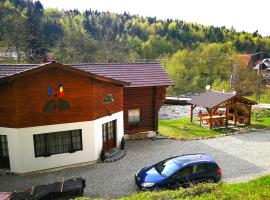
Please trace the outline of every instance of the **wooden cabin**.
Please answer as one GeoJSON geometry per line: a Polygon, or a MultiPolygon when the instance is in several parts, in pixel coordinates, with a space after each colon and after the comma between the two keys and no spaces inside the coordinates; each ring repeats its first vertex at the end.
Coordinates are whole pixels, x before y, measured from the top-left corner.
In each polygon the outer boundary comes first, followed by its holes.
{"type": "Polygon", "coordinates": [[[160,65],[156,63],[124,64],[100,64],[64,65],[54,62],[41,65],[0,65],[0,168],[6,168],[13,172],[20,174],[79,164],[88,164],[98,160],[102,149],[106,151],[119,146],[124,135],[135,134],[142,132],[149,134],[157,131],[157,113],[165,98],[165,88],[173,83],[160,65]]]}
{"type": "Polygon", "coordinates": [[[200,112],[198,116],[200,126],[204,124],[210,129],[214,127],[218,128],[221,127],[228,127],[229,122],[235,126],[238,124],[251,124],[251,111],[252,105],[257,104],[257,103],[242,96],[238,94],[234,93],[227,93],[215,91],[207,91],[209,92],[203,93],[189,101],[191,105],[191,115],[190,117],[192,123],[193,119],[193,113],[194,109],[198,106],[205,108],[208,112],[205,114],[200,112]]]}
{"type": "Polygon", "coordinates": [[[158,113],[166,98],[166,87],[173,85],[173,83],[166,73],[161,65],[157,63],[135,63],[131,64],[85,64],[71,65],[74,67],[94,73],[103,76],[118,80],[129,82],[131,84],[125,86],[123,91],[124,123],[124,132],[126,138],[136,138],[153,136],[157,130],[158,122],[158,113]]]}

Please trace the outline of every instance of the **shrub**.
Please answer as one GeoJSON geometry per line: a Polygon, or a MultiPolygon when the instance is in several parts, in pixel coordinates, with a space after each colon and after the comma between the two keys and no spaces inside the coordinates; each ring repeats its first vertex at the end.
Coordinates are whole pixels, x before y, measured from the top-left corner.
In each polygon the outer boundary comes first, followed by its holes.
{"type": "Polygon", "coordinates": [[[104,150],[102,150],[100,155],[100,159],[101,161],[105,161],[105,154],[104,150]]]}
{"type": "Polygon", "coordinates": [[[121,142],[120,146],[121,150],[124,150],[125,146],[125,140],[123,136],[121,142]]]}

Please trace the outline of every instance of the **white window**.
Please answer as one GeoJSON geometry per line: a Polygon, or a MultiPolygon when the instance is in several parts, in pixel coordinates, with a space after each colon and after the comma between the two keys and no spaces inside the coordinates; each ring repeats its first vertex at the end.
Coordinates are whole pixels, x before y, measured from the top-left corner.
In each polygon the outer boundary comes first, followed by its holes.
{"type": "Polygon", "coordinates": [[[140,109],[130,109],[132,110],[128,110],[128,124],[132,125],[137,124],[140,122],[140,109]]]}

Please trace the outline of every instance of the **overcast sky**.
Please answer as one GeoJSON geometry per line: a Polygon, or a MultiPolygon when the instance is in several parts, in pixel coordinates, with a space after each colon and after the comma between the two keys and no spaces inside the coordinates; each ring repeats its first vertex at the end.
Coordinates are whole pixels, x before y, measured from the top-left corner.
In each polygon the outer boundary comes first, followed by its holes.
{"type": "Polygon", "coordinates": [[[150,16],[164,19],[166,18],[179,19],[188,22],[195,22],[206,25],[225,26],[228,28],[234,27],[238,31],[243,31],[252,32],[258,30],[263,36],[270,35],[270,0],[40,0],[45,8],[51,7],[61,9],[78,9],[82,11],[90,9],[101,11],[107,11],[119,13],[128,12],[131,14],[138,14],[142,16],[150,16]]]}

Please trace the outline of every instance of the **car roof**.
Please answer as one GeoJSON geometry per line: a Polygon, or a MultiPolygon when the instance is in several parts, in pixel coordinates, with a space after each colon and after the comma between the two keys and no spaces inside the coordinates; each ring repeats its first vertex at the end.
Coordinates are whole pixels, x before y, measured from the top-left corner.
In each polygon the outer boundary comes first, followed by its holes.
{"type": "Polygon", "coordinates": [[[187,155],[183,155],[171,158],[170,160],[175,162],[179,167],[182,167],[197,163],[197,164],[202,163],[215,163],[215,160],[211,157],[209,155],[203,154],[185,154],[187,155]]]}

